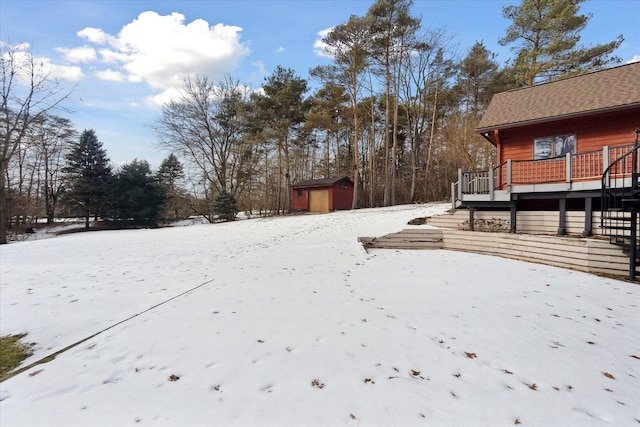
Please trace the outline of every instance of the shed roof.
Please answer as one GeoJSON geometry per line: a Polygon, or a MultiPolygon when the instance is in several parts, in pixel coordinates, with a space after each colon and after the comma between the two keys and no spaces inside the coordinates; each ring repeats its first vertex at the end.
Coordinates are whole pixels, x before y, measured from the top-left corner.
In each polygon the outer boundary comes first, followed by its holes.
{"type": "Polygon", "coordinates": [[[321,179],[305,180],[294,183],[291,187],[309,187],[326,186],[330,186],[342,180],[347,180],[352,184],[352,180],[346,176],[341,176],[343,177],[338,177],[321,179]]]}
{"type": "Polygon", "coordinates": [[[525,88],[512,90],[494,95],[476,131],[480,133],[494,130],[544,122],[636,107],[640,107],[640,62],[629,64],[525,88]]]}

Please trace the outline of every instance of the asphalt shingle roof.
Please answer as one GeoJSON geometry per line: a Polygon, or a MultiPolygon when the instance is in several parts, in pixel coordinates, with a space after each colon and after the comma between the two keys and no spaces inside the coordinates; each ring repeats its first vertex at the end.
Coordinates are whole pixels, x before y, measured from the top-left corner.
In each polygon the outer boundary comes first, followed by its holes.
{"type": "Polygon", "coordinates": [[[619,110],[640,106],[640,62],[621,66],[542,84],[531,87],[513,90],[494,95],[476,130],[480,133],[496,129],[506,128],[602,112],[619,110]]]}
{"type": "Polygon", "coordinates": [[[304,187],[321,186],[332,185],[341,180],[346,179],[350,181],[350,178],[345,176],[340,177],[322,179],[304,180],[292,184],[292,187],[304,187]]]}

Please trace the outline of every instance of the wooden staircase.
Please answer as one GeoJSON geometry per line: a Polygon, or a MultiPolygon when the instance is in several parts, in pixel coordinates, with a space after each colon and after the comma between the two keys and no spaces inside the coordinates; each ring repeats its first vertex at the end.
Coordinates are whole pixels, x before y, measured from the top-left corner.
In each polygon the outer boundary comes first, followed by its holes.
{"type": "Polygon", "coordinates": [[[636,281],[640,259],[640,243],[638,239],[638,218],[640,211],[640,172],[638,151],[640,147],[638,139],[640,129],[636,129],[633,149],[611,163],[602,176],[601,219],[602,234],[609,237],[611,243],[622,247],[629,257],[629,280],[636,281]]]}
{"type": "Polygon", "coordinates": [[[393,233],[380,237],[359,237],[358,240],[362,244],[365,249],[374,248],[397,249],[443,249],[443,231],[440,229],[408,229],[393,233]]]}

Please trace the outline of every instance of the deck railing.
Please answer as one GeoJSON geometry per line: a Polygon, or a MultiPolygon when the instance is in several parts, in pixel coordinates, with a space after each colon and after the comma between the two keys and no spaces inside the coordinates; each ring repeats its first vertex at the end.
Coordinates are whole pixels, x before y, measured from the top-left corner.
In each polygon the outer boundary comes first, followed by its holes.
{"type": "MultiPolygon", "coordinates": [[[[549,159],[523,161],[519,160],[509,160],[489,170],[479,171],[459,171],[459,177],[458,182],[452,184],[452,196],[459,199],[463,195],[475,195],[492,194],[494,190],[510,190],[513,185],[520,185],[566,183],[600,180],[605,169],[616,159],[620,158],[633,149],[633,144],[610,147],[606,146],[599,150],[573,154],[569,153],[563,156],[549,159]]],[[[631,174],[632,168],[632,159],[619,162],[616,166],[616,174],[631,174]]]]}

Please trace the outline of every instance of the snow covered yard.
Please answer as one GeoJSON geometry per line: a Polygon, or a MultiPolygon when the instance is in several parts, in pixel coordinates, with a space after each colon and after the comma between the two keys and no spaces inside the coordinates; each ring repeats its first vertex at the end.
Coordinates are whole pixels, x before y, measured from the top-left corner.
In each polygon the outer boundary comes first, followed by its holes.
{"type": "Polygon", "coordinates": [[[640,425],[640,286],[625,282],[536,264],[460,252],[374,250],[365,252],[356,237],[377,236],[407,228],[410,219],[444,211],[449,206],[433,204],[240,221],[226,224],[76,234],[0,247],[0,335],[28,332],[27,341],[36,343],[35,352],[26,365],[105,329],[98,335],[0,384],[0,425],[364,425],[517,425],[529,426],[640,425]]]}

